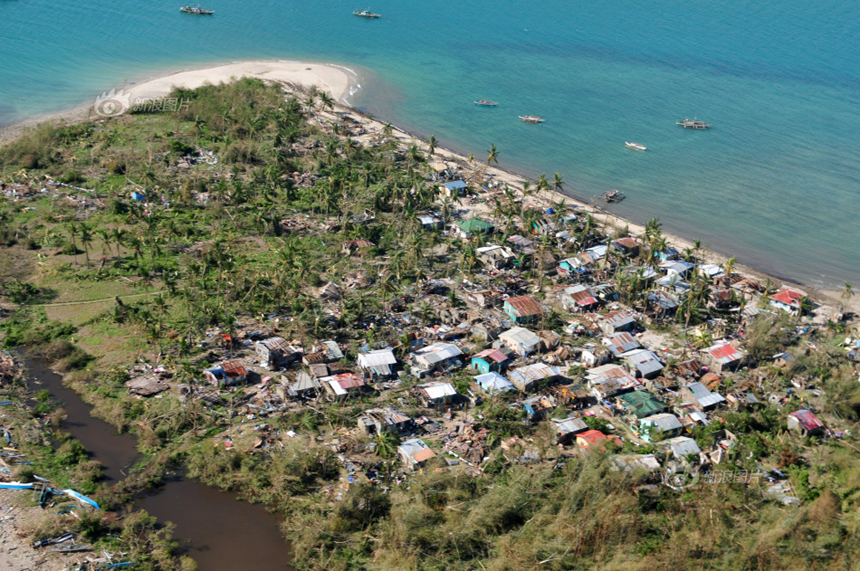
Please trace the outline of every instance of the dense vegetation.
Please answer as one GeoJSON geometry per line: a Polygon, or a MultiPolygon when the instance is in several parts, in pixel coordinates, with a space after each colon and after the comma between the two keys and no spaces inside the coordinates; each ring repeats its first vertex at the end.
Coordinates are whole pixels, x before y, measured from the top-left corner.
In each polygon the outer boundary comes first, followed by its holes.
{"type": "MultiPolygon", "coordinates": [[[[803,505],[788,508],[763,492],[763,485],[705,484],[679,491],[655,483],[646,473],[616,471],[608,452],[526,466],[505,462],[498,445],[501,438],[529,435],[544,448],[553,449],[546,427],[533,430],[501,400],[489,398],[479,411],[493,432],[484,478],[432,468],[386,494],[377,486],[356,485],[337,503],[325,489],[341,475],[335,452],[312,437],[354,425],[356,415],[372,402],[394,403],[394,394],[330,404],[270,420],[274,427],[306,435],[284,446],[259,451],[211,445],[215,435],[240,421],[233,412],[241,393],[216,408],[174,398],[139,400],[125,390],[129,367],[140,360],[168,365],[179,383],[193,384],[213,357],[214,331],[233,333],[239,323],[279,316],[279,335],[306,343],[334,337],[347,349],[344,363],[353,361],[359,346],[404,342],[403,333],[384,316],[393,307],[408,308],[420,325],[437,323],[435,298],[456,306],[463,278],[501,284],[501,278],[477,277],[479,237],[466,244],[423,229],[415,215],[432,209],[450,222],[460,206],[428,183],[430,147],[401,148],[386,132],[371,144],[359,142],[350,117],[331,112],[332,100],[314,91],[285,99],[280,88],[248,80],[173,94],[191,103],[181,112],[131,115],[79,125],[41,127],[0,150],[2,181],[37,192],[26,203],[0,198],[0,240],[2,244],[2,345],[42,351],[95,409],[95,413],[136,436],[148,457],[135,476],[111,489],[98,484],[98,473],[72,441],[54,448],[35,441],[27,451],[41,458],[39,468],[116,506],[137,488],[153,484],[164,465],[183,465],[191,475],[283,512],[283,531],[294,547],[297,567],[312,569],[558,569],[601,568],[850,569],[860,555],[860,459],[853,439],[807,442],[785,431],[786,406],[730,413],[692,435],[703,444],[712,445],[714,431],[725,427],[741,435],[726,470],[787,470],[803,505]],[[334,306],[316,295],[320,285],[359,280],[334,306]],[[422,288],[432,279],[453,278],[443,295],[430,299],[422,288]],[[90,193],[46,185],[45,178],[95,191],[90,193]],[[353,239],[366,244],[345,256],[342,244],[353,239]],[[216,165],[200,161],[209,151],[219,158],[216,165]],[[146,193],[147,203],[133,199],[132,192],[146,193]]],[[[798,377],[814,379],[822,391],[821,406],[852,433],[860,416],[857,376],[836,345],[846,334],[836,326],[799,338],[796,318],[764,316],[749,328],[746,347],[757,364],[786,349],[798,356],[790,371],[761,367],[765,383],[776,391],[798,377]]],[[[164,569],[180,565],[169,549],[169,533],[152,540],[152,522],[143,514],[124,521],[123,541],[155,556],[140,559],[142,568],[164,569]]],[[[489,207],[506,237],[528,228],[545,213],[520,197],[532,191],[528,185],[521,194],[507,188],[489,207]]],[[[707,309],[710,284],[702,279],[671,320],[688,329],[712,316],[737,321],[737,315],[707,309]]],[[[623,302],[648,310],[647,288],[640,273],[629,273],[618,258],[605,277],[614,279],[623,302]]],[[[543,261],[571,255],[542,239],[530,264],[521,264],[522,275],[544,286],[543,261]]],[[[574,229],[582,246],[604,238],[588,219],[574,229]]],[[[655,220],[642,241],[650,253],[667,247],[655,220]]],[[[558,174],[554,184],[542,176],[535,192],[564,184],[558,174]]],[[[543,325],[558,330],[562,318],[550,314],[543,325]]],[[[463,163],[480,180],[483,167],[463,163]]],[[[380,457],[392,443],[376,442],[380,457]]],[[[105,524],[94,536],[117,530],[105,524]]],[[[487,164],[499,153],[492,146],[487,164]]],[[[409,398],[407,413],[418,406],[409,398]]],[[[556,204],[557,219],[566,211],[556,204]]]]}

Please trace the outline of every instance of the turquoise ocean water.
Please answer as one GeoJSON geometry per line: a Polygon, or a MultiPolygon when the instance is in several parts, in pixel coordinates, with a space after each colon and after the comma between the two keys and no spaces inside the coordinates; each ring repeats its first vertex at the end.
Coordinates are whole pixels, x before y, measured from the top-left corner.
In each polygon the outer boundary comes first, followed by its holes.
{"type": "Polygon", "coordinates": [[[509,0],[412,2],[377,0],[366,6],[339,0],[206,0],[203,7],[217,11],[214,17],[193,17],[177,11],[181,2],[129,0],[0,0],[0,125],[84,104],[105,90],[181,68],[252,58],[302,59],[337,63],[359,71],[361,88],[352,96],[352,104],[422,135],[435,134],[442,144],[484,158],[490,143],[500,148],[502,166],[529,175],[563,173],[569,193],[588,198],[614,187],[623,190],[629,198],[612,209],[639,222],[658,215],[668,231],[703,240],[706,246],[762,270],[822,288],[850,281],[860,286],[860,144],[860,5],[854,0],[839,0],[818,4],[799,0],[710,2],[621,0],[518,2],[509,0]],[[711,131],[692,133],[674,125],[686,115],[715,123],[711,131]],[[352,17],[351,10],[366,7],[383,15],[378,21],[352,17]],[[519,123],[519,114],[536,114],[548,119],[541,127],[519,123]],[[476,108],[471,102],[482,97],[501,102],[496,109],[476,108]],[[649,146],[645,154],[624,149],[627,139],[649,146]]]}

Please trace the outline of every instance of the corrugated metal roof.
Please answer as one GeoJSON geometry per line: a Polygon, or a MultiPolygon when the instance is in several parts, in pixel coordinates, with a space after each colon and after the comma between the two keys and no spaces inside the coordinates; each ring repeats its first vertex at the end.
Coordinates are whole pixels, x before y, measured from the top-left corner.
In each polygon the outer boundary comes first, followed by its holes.
{"type": "Polygon", "coordinates": [[[629,333],[625,332],[620,332],[604,337],[603,342],[615,356],[619,356],[627,352],[638,348],[641,346],[638,340],[629,333]]]}
{"type": "Polygon", "coordinates": [[[654,427],[661,432],[665,432],[680,429],[684,426],[674,414],[668,413],[663,413],[647,417],[640,420],[640,425],[649,425],[654,427]]]}
{"type": "Polygon", "coordinates": [[[608,324],[616,328],[635,322],[635,317],[633,313],[629,311],[624,310],[620,311],[609,312],[603,316],[603,321],[608,324]]]}
{"type": "Polygon", "coordinates": [[[790,416],[798,420],[798,421],[806,431],[819,429],[824,427],[823,423],[817,418],[815,414],[808,410],[803,409],[789,414],[790,416]]]}
{"type": "Polygon", "coordinates": [[[566,419],[552,419],[555,428],[561,435],[570,434],[574,434],[588,430],[588,425],[580,418],[570,417],[566,419]]]}
{"type": "Polygon", "coordinates": [[[506,331],[499,335],[499,338],[503,340],[510,340],[520,344],[526,347],[531,347],[540,343],[540,338],[534,333],[526,328],[518,327],[514,327],[507,331],[506,331]]]}
{"type": "Polygon", "coordinates": [[[697,454],[701,451],[696,442],[691,438],[679,436],[679,437],[672,438],[666,441],[676,456],[681,457],[691,454],[697,454]]]}
{"type": "Polygon", "coordinates": [[[389,349],[381,349],[359,354],[358,357],[358,365],[363,368],[370,368],[378,366],[396,364],[397,360],[392,349],[388,348],[389,349]]]}
{"type": "Polygon", "coordinates": [[[791,306],[798,306],[800,301],[806,296],[799,291],[791,289],[784,289],[771,296],[772,300],[791,306]]]}
{"type": "Polygon", "coordinates": [[[559,368],[550,366],[542,363],[534,363],[534,364],[523,366],[509,372],[508,376],[515,385],[525,387],[534,382],[541,380],[555,377],[561,375],[561,371],[559,368]]]}
{"type": "Polygon", "coordinates": [[[510,306],[517,317],[525,317],[543,314],[543,309],[541,305],[534,297],[526,295],[510,298],[505,301],[505,306],[510,306]]]}
{"type": "Polygon", "coordinates": [[[510,391],[515,389],[514,385],[504,377],[494,372],[479,375],[474,377],[475,381],[486,391],[492,394],[494,393],[510,391]]]}
{"type": "Polygon", "coordinates": [[[721,395],[717,393],[712,393],[706,397],[698,398],[696,399],[700,406],[705,408],[719,404],[725,402],[725,398],[721,395]]]}
{"type": "Polygon", "coordinates": [[[453,396],[457,395],[456,389],[454,387],[451,383],[439,382],[435,383],[430,383],[418,386],[429,399],[440,399],[449,396],[453,396]]]}
{"type": "Polygon", "coordinates": [[[424,448],[412,454],[412,458],[417,462],[422,462],[434,457],[435,457],[435,453],[429,448],[424,448]]]}
{"type": "Polygon", "coordinates": [[[662,370],[663,365],[651,351],[642,349],[631,351],[623,355],[624,359],[644,375],[647,375],[662,370]]]}
{"type": "Polygon", "coordinates": [[[444,343],[436,343],[427,347],[418,350],[413,353],[415,358],[430,365],[434,365],[443,361],[460,356],[462,352],[456,345],[444,343]]]}
{"type": "Polygon", "coordinates": [[[482,359],[486,361],[493,361],[497,363],[502,363],[508,360],[508,357],[498,349],[486,349],[472,356],[473,360],[475,358],[482,359]]]}
{"type": "Polygon", "coordinates": [[[722,345],[714,345],[706,350],[711,356],[714,359],[721,364],[726,364],[737,361],[743,358],[743,353],[730,344],[724,344],[722,345]]]}

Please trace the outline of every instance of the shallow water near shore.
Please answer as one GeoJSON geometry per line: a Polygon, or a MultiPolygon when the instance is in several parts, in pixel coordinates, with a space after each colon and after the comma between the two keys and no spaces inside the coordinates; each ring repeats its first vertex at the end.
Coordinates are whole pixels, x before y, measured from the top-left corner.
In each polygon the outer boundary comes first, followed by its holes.
{"type": "MultiPolygon", "coordinates": [[[[179,543],[181,553],[192,557],[198,564],[198,571],[271,571],[289,569],[290,553],[289,544],[281,537],[278,518],[267,512],[263,506],[239,501],[235,494],[221,491],[196,481],[173,474],[155,491],[141,495],[134,504],[135,509],[144,509],[161,522],[171,521],[177,526],[173,538],[179,543]]],[[[60,425],[86,448],[91,457],[105,465],[105,475],[109,483],[122,479],[139,456],[134,438],[127,434],[117,434],[113,426],[89,415],[91,408],[72,390],[62,384],[62,378],[39,360],[28,359],[29,384],[35,391],[46,389],[53,398],[61,402],[69,417],[60,425]]]]}
{"type": "Polygon", "coordinates": [[[0,7],[0,125],[91,101],[99,93],[167,70],[242,59],[271,58],[328,61],[373,72],[350,101],[358,107],[417,133],[434,134],[442,144],[483,159],[491,143],[499,147],[502,166],[529,175],[563,173],[570,194],[589,199],[611,188],[620,188],[629,198],[611,210],[639,222],[659,216],[669,232],[703,240],[706,246],[768,273],[799,280],[815,287],[860,281],[860,227],[854,218],[860,204],[860,167],[853,135],[860,129],[860,49],[860,6],[849,0],[820,4],[789,0],[754,3],[620,2],[575,3],[552,0],[527,6],[511,1],[417,4],[379,0],[369,7],[383,16],[378,21],[352,17],[354,6],[335,0],[301,4],[270,0],[241,3],[211,0],[202,7],[216,10],[214,17],[180,14],[177,4],[161,1],[142,6],[129,0],[94,0],[89,3],[6,0],[0,7]],[[713,130],[692,133],[674,125],[686,115],[714,122],[713,130]],[[546,117],[545,125],[524,125],[516,119],[523,113],[546,117]],[[477,108],[471,102],[482,97],[500,101],[496,109],[477,108]],[[624,140],[649,146],[643,154],[624,149],[624,140]]]}

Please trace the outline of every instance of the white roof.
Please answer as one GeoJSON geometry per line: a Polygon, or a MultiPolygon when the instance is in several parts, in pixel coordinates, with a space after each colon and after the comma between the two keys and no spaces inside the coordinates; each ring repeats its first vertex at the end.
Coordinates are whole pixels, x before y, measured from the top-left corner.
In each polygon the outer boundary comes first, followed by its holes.
{"type": "Polygon", "coordinates": [[[528,329],[521,327],[514,327],[498,336],[503,340],[510,340],[527,347],[538,345],[541,341],[537,335],[528,329]]]}
{"type": "Polygon", "coordinates": [[[358,364],[360,367],[367,368],[375,367],[385,365],[391,365],[396,364],[397,361],[392,349],[387,348],[385,349],[375,350],[364,353],[358,354],[358,364]]]}
{"type": "Polygon", "coordinates": [[[690,454],[697,454],[701,451],[694,439],[686,437],[680,436],[678,437],[672,438],[667,441],[668,445],[672,450],[675,456],[681,457],[682,456],[686,456],[690,454]]]}
{"type": "Polygon", "coordinates": [[[417,359],[431,365],[462,355],[462,351],[455,345],[446,343],[436,343],[427,347],[418,350],[413,353],[417,359]]]}
{"type": "Polygon", "coordinates": [[[659,371],[663,369],[663,365],[657,358],[655,354],[650,351],[643,349],[626,352],[622,357],[631,365],[635,367],[644,375],[659,371]]]}
{"type": "Polygon", "coordinates": [[[586,249],[585,251],[588,255],[594,259],[601,259],[605,256],[609,246],[603,245],[599,245],[586,249]]]}
{"type": "Polygon", "coordinates": [[[443,382],[438,382],[434,383],[430,383],[419,386],[427,395],[430,399],[436,399],[443,398],[447,396],[453,396],[457,394],[456,390],[451,383],[443,382]]]}
{"type": "Polygon", "coordinates": [[[506,392],[515,389],[514,385],[504,377],[494,372],[479,375],[474,377],[475,381],[486,391],[490,393],[506,392]]]}
{"type": "Polygon", "coordinates": [[[673,414],[669,413],[663,413],[661,414],[653,415],[640,420],[640,425],[647,425],[652,426],[662,432],[681,429],[683,426],[679,419],[673,414]]]}

